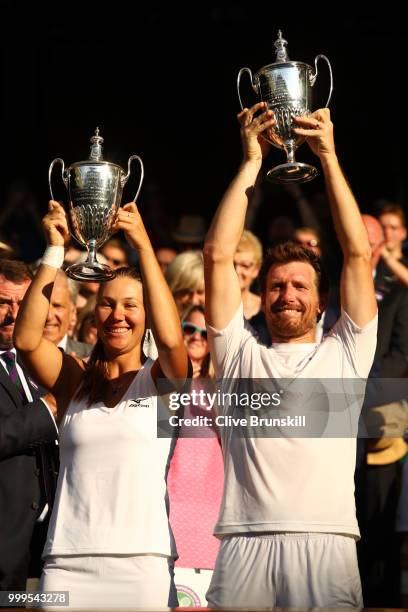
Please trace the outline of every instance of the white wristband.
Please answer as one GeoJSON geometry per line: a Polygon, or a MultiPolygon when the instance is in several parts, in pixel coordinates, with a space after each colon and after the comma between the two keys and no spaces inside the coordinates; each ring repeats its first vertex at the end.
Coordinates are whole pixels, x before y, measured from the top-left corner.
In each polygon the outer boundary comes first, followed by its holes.
{"type": "Polygon", "coordinates": [[[44,264],[57,269],[61,268],[64,261],[64,254],[65,254],[63,246],[47,246],[47,247],[41,260],[41,264],[44,264]]]}

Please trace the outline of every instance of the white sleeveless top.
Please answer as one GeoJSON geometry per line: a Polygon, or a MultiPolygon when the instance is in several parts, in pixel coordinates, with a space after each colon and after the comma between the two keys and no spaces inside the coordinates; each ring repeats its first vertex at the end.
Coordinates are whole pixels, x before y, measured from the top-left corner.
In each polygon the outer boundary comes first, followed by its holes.
{"type": "Polygon", "coordinates": [[[155,554],[169,556],[177,556],[168,520],[167,503],[166,477],[172,449],[172,440],[168,438],[157,439],[157,392],[151,376],[152,359],[148,359],[116,406],[108,409],[101,401],[88,408],[85,400],[71,401],[60,428],[60,468],[56,496],[43,555],[112,554],[155,554]]]}

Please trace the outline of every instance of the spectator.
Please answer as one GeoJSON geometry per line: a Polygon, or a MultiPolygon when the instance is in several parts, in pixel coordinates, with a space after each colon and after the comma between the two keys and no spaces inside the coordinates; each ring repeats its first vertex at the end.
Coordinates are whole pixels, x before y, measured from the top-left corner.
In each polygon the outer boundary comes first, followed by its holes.
{"type": "Polygon", "coordinates": [[[69,354],[73,353],[81,358],[89,356],[93,346],[74,340],[68,336],[68,331],[72,318],[73,313],[76,309],[75,302],[78,289],[76,283],[67,277],[63,271],[59,270],[55,281],[50,299],[50,304],[48,314],[44,328],[44,337],[52,342],[69,354]]]}
{"type": "Polygon", "coordinates": [[[126,248],[120,240],[116,238],[111,238],[100,248],[100,252],[105,258],[108,265],[114,270],[120,267],[127,266],[128,264],[128,258],[126,248]]]}
{"type": "Polygon", "coordinates": [[[244,315],[248,320],[258,314],[261,308],[261,300],[260,296],[250,290],[253,283],[258,276],[262,263],[262,245],[256,236],[248,230],[244,230],[237,248],[234,258],[234,266],[238,276],[241,290],[241,294],[244,310],[244,315]]]}
{"type": "Polygon", "coordinates": [[[57,432],[53,417],[56,412],[55,400],[50,394],[45,395],[31,379],[26,370],[16,359],[16,353],[13,344],[13,330],[20,304],[31,282],[31,275],[26,265],[21,261],[0,260],[0,591],[25,591],[27,577],[38,577],[42,568],[41,555],[45,540],[48,520],[54,497],[58,459],[55,443],[57,432]]]}
{"type": "Polygon", "coordinates": [[[185,251],[177,256],[169,266],[165,276],[175,300],[180,316],[188,305],[204,305],[205,298],[204,283],[204,279],[203,256],[201,251],[185,251]]]}
{"type": "Polygon", "coordinates": [[[170,247],[164,247],[164,246],[156,249],[155,251],[156,257],[162,270],[163,274],[166,274],[167,268],[173,261],[177,255],[177,251],[170,247]]]}
{"type": "MultiPolygon", "coordinates": [[[[211,579],[220,542],[213,536],[212,531],[217,518],[223,490],[223,460],[217,426],[213,425],[198,428],[182,425],[170,466],[168,481],[168,487],[170,503],[170,521],[175,537],[179,556],[175,568],[175,580],[180,605],[205,605],[205,595],[211,579]]],[[[203,306],[194,305],[187,308],[182,323],[185,344],[193,367],[192,390],[210,392],[214,390],[211,382],[213,372],[207,339],[203,306]]],[[[201,416],[215,418],[215,413],[211,410],[209,404],[204,403],[185,406],[184,417],[191,418],[201,416]]]]}

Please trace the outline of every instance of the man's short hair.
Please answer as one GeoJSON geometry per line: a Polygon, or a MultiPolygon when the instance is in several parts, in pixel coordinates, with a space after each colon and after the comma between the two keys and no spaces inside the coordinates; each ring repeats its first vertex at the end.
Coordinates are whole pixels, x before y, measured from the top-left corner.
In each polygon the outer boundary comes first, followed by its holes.
{"type": "Polygon", "coordinates": [[[403,226],[406,227],[406,219],[405,214],[403,208],[399,204],[391,202],[387,202],[382,206],[377,215],[378,218],[385,214],[393,214],[399,218],[403,226]]]}
{"type": "Polygon", "coordinates": [[[28,280],[32,281],[33,276],[27,264],[21,261],[16,260],[0,259],[0,276],[4,276],[6,280],[7,280],[16,284],[21,284],[28,280]]]}
{"type": "Polygon", "coordinates": [[[285,264],[298,261],[310,264],[316,272],[316,283],[319,294],[327,294],[329,290],[329,280],[327,272],[322,264],[321,257],[310,249],[290,241],[288,241],[277,245],[268,250],[259,275],[260,284],[262,293],[266,292],[266,284],[268,273],[271,267],[276,264],[285,264]]]}

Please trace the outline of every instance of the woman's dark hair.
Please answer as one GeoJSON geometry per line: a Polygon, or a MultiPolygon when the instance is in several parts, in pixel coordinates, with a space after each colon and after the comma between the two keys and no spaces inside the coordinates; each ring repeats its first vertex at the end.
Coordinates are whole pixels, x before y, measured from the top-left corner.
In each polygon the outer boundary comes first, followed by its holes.
{"type": "MultiPolygon", "coordinates": [[[[87,404],[89,408],[94,403],[101,400],[106,381],[109,375],[107,361],[102,340],[98,339],[92,351],[83,376],[81,384],[75,396],[75,400],[81,400],[87,397],[87,404]]],[[[123,267],[115,270],[116,278],[128,278],[142,283],[142,278],[139,269],[135,267],[123,267]]]]}
{"type": "Polygon", "coordinates": [[[271,267],[276,264],[284,264],[298,261],[310,264],[316,272],[316,278],[317,288],[320,295],[327,294],[329,290],[329,279],[326,271],[322,263],[321,257],[315,253],[310,249],[296,243],[289,241],[277,245],[268,250],[259,275],[259,279],[262,293],[266,292],[266,284],[268,273],[271,267]]]}

